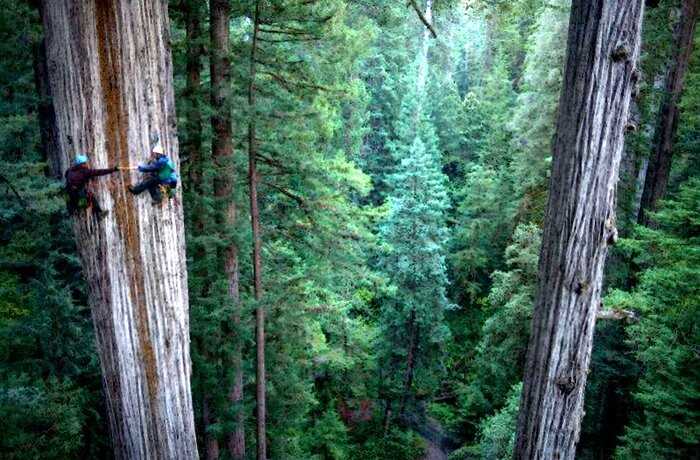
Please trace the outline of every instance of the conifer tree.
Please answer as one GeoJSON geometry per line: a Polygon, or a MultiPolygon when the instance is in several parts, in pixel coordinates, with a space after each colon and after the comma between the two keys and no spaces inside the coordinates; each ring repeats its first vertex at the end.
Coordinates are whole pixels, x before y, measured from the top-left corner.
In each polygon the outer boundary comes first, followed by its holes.
{"type": "Polygon", "coordinates": [[[391,176],[392,193],[389,200],[390,210],[386,222],[381,229],[382,239],[388,247],[381,259],[380,267],[387,273],[395,289],[394,295],[385,301],[381,312],[382,342],[381,358],[385,390],[387,394],[386,418],[388,423],[395,409],[401,417],[406,406],[420,396],[424,397],[434,392],[438,385],[441,368],[441,345],[449,336],[449,330],[444,320],[445,311],[452,307],[446,296],[447,280],[444,249],[447,238],[445,217],[448,206],[445,177],[442,173],[436,148],[437,140],[428,120],[422,120],[420,132],[429,142],[424,142],[420,136],[415,136],[410,149],[403,149],[405,157],[401,159],[396,173],[391,176]]]}
{"type": "Polygon", "coordinates": [[[677,195],[665,202],[659,211],[651,216],[658,224],[658,229],[638,227],[632,238],[623,241],[622,247],[632,255],[642,269],[639,285],[630,292],[614,291],[604,301],[612,307],[630,309],[639,313],[639,322],[627,327],[628,338],[644,371],[633,395],[639,407],[626,429],[620,446],[616,452],[616,458],[690,458],[697,453],[697,447],[700,442],[700,422],[696,406],[700,393],[700,364],[696,347],[700,338],[696,322],[700,303],[700,290],[698,282],[700,278],[700,181],[697,177],[682,185],[677,195]]]}
{"type": "Polygon", "coordinates": [[[513,120],[509,123],[514,133],[513,137],[514,159],[512,167],[516,196],[519,201],[518,220],[541,222],[543,218],[546,196],[547,182],[551,161],[551,146],[563,74],[565,47],[561,45],[565,42],[568,25],[570,0],[558,0],[554,2],[548,2],[542,9],[536,22],[528,44],[524,62],[524,68],[520,83],[520,89],[513,112],[513,120]]]}
{"type": "Polygon", "coordinates": [[[479,120],[479,129],[474,129],[468,136],[467,142],[476,148],[475,157],[466,164],[466,175],[462,189],[456,193],[457,206],[456,213],[456,231],[453,237],[452,262],[455,269],[455,282],[461,293],[460,297],[473,301],[486,291],[489,273],[502,265],[501,258],[508,239],[513,229],[512,220],[516,203],[513,196],[513,178],[509,167],[512,157],[511,134],[507,122],[514,104],[515,94],[508,76],[508,69],[504,58],[501,54],[496,59],[482,87],[475,90],[475,97],[467,95],[467,109],[473,112],[467,115],[468,120],[479,120]]]}

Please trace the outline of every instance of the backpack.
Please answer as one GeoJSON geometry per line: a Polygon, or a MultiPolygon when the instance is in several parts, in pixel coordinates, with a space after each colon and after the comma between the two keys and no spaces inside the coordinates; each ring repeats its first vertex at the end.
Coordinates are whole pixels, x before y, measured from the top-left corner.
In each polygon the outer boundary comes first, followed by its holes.
{"type": "Polygon", "coordinates": [[[167,157],[166,162],[159,170],[157,175],[158,179],[162,182],[176,182],[178,177],[175,171],[175,166],[171,159],[167,157]]]}

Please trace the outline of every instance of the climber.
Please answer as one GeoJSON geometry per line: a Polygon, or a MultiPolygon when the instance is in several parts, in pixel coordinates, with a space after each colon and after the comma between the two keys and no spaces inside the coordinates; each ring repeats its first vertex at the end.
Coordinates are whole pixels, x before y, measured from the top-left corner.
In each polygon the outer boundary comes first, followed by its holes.
{"type": "Polygon", "coordinates": [[[175,165],[170,158],[164,154],[163,146],[158,142],[152,151],[152,160],[146,165],[142,165],[138,167],[139,172],[149,173],[149,176],[140,183],[134,186],[129,186],[129,191],[135,195],[137,195],[148,189],[152,199],[153,204],[160,204],[162,200],[161,186],[167,190],[176,188],[178,175],[175,172],[175,165]]]}
{"type": "Polygon", "coordinates": [[[87,164],[89,158],[84,154],[78,154],[75,158],[73,164],[65,173],[66,184],[65,185],[68,196],[67,204],[67,208],[69,215],[74,215],[77,210],[91,207],[95,215],[100,218],[107,214],[102,210],[92,192],[87,187],[89,181],[96,177],[113,173],[119,170],[117,166],[106,169],[90,169],[87,164]]]}

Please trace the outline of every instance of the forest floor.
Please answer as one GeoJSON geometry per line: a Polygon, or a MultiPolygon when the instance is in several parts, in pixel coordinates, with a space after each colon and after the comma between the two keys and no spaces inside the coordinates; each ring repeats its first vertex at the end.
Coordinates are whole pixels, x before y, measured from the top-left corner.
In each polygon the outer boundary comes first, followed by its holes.
{"type": "Polygon", "coordinates": [[[446,432],[446,431],[439,421],[431,417],[426,417],[419,422],[418,419],[409,416],[407,419],[412,428],[417,431],[427,444],[426,452],[421,460],[447,460],[449,451],[453,450],[453,441],[446,432]]]}
{"type": "Polygon", "coordinates": [[[441,447],[429,439],[424,438],[428,445],[423,460],[447,460],[448,456],[446,452],[443,451],[441,447]]]}

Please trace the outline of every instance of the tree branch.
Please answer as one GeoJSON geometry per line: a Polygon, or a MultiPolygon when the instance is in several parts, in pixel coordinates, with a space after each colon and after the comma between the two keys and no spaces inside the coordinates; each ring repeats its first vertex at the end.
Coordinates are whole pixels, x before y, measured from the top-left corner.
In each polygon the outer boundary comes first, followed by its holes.
{"type": "Polygon", "coordinates": [[[599,320],[625,320],[629,322],[638,322],[639,318],[638,314],[634,311],[621,309],[602,309],[602,304],[597,313],[595,317],[599,320]]]}
{"type": "Polygon", "coordinates": [[[415,0],[409,0],[408,3],[416,12],[419,18],[427,28],[430,32],[433,38],[437,38],[436,32],[432,24],[428,21],[423,12],[417,4],[415,0]]]}
{"type": "Polygon", "coordinates": [[[13,185],[5,176],[1,175],[0,176],[0,182],[4,182],[7,186],[10,191],[15,195],[19,203],[26,212],[28,208],[26,201],[23,198],[18,192],[13,185]]]}

